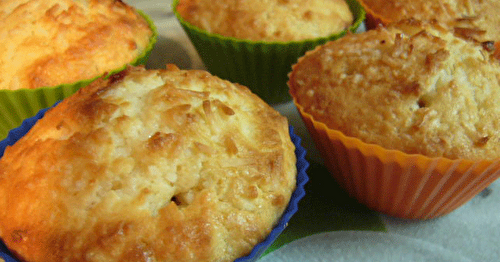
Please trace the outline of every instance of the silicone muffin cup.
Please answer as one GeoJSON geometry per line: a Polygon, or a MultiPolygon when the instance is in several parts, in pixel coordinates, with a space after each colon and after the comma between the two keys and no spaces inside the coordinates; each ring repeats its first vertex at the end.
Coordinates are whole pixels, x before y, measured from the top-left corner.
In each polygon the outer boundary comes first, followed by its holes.
{"type": "Polygon", "coordinates": [[[174,0],[172,6],[174,13],[196,49],[208,71],[224,79],[244,85],[268,103],[275,104],[286,102],[291,100],[286,83],[288,79],[287,75],[291,70],[291,66],[307,51],[317,46],[344,36],[348,31],[355,32],[365,18],[365,12],[361,5],[355,0],[346,0],[354,16],[354,23],[346,30],[326,37],[307,40],[303,41],[275,42],[255,41],[245,40],[213,34],[192,25],[185,21],[176,10],[179,0],[174,0]]]}
{"type": "Polygon", "coordinates": [[[350,195],[369,208],[396,217],[410,219],[431,219],[450,213],[468,201],[497,179],[500,175],[500,159],[475,161],[464,159],[453,160],[441,157],[432,158],[416,154],[409,154],[396,150],[390,150],[374,144],[367,144],[356,138],[346,136],[339,131],[328,128],[325,124],[317,121],[309,114],[294,100],[296,106],[311,136],[327,167],[336,180],[350,195]]]}
{"type": "Polygon", "coordinates": [[[380,25],[387,25],[392,22],[391,20],[380,15],[375,12],[361,1],[360,0],[360,5],[362,6],[366,13],[366,17],[365,24],[366,30],[370,30],[375,28],[380,25]]]}
{"type": "MultiPolygon", "coordinates": [[[[263,241],[256,245],[248,255],[235,260],[235,262],[252,262],[257,261],[266,250],[286,228],[291,218],[298,210],[298,203],[305,195],[304,185],[309,181],[306,171],[309,166],[309,164],[306,159],[306,151],[301,145],[301,138],[294,133],[293,125],[292,127],[291,125],[289,131],[291,139],[295,146],[297,175],[296,182],[296,187],[290,199],[288,206],[280,219],[269,234],[263,241]]],[[[25,119],[20,126],[11,130],[6,138],[0,141],[0,157],[4,155],[5,148],[14,144],[27,133],[36,122],[43,117],[45,113],[50,108],[45,108],[37,112],[35,116],[25,119]]],[[[0,241],[0,258],[3,258],[7,262],[20,262],[9,251],[2,241],[0,241]]]]}
{"type": "MultiPolygon", "coordinates": [[[[39,110],[50,106],[56,102],[65,98],[76,92],[80,88],[103,76],[103,75],[92,78],[79,81],[75,83],[65,84],[52,87],[47,87],[32,89],[6,90],[0,90],[0,139],[4,139],[9,131],[20,124],[23,119],[34,116],[39,110]]],[[[145,18],[153,32],[148,47],[129,65],[138,65],[145,64],[156,42],[157,34],[157,29],[153,22],[146,14],[139,10],[137,10],[139,14],[145,18]]],[[[124,65],[106,74],[111,75],[125,69],[127,65],[124,65]]]]}

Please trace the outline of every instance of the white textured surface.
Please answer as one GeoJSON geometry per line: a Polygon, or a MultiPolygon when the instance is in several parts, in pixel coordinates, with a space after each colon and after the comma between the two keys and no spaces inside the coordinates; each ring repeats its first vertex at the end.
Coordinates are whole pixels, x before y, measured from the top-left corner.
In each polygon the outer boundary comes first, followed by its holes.
{"type": "MultiPolygon", "coordinates": [[[[416,221],[400,220],[385,216],[381,216],[389,232],[372,234],[365,232],[352,233],[340,232],[334,232],[300,240],[290,244],[264,258],[263,261],[381,261],[434,261],[467,261],[464,257],[472,261],[500,261],[500,181],[496,181],[485,191],[463,206],[450,214],[441,218],[427,221],[416,221]]],[[[158,41],[147,64],[147,68],[164,68],[166,63],[173,63],[183,69],[204,69],[203,64],[192,45],[171,11],[171,0],[126,0],[126,2],[142,10],[153,19],[158,29],[159,34],[158,41]]],[[[297,134],[303,138],[303,145],[308,151],[308,156],[315,161],[322,162],[293,104],[287,103],[274,107],[288,117],[297,134]]]]}
{"type": "Polygon", "coordinates": [[[351,262],[376,261],[392,262],[411,261],[438,261],[461,262],[472,262],[472,261],[438,245],[421,240],[390,233],[363,231],[337,231],[333,232],[322,233],[303,238],[295,241],[264,257],[259,261],[266,262],[285,262],[306,261],[310,262],[317,261],[333,261],[340,262],[347,261],[351,262]]]}
{"type": "Polygon", "coordinates": [[[410,221],[397,219],[385,216],[382,217],[389,232],[393,232],[407,236],[426,240],[433,243],[437,243],[446,248],[452,250],[469,258],[474,261],[500,261],[500,210],[499,206],[500,198],[500,181],[497,181],[488,188],[463,206],[448,215],[433,220],[425,221],[410,221]]]}

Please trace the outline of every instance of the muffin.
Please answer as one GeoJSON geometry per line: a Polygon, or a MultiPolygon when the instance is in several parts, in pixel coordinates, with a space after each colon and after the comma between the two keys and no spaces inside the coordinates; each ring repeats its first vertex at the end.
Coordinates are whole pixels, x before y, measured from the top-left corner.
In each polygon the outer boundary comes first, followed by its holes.
{"type": "Polygon", "coordinates": [[[403,21],[360,34],[353,34],[321,46],[308,53],[293,66],[289,82],[290,92],[301,115],[326,163],[341,185],[361,202],[376,210],[398,217],[422,219],[436,217],[450,212],[467,201],[497,178],[499,173],[500,139],[498,132],[500,125],[500,85],[500,66],[498,60],[493,57],[491,45],[483,45],[456,36],[438,24],[411,20],[403,21]]]}
{"type": "Polygon", "coordinates": [[[282,42],[293,41],[298,41],[326,36],[343,31],[353,23],[353,16],[345,0],[311,0],[306,2],[295,0],[260,0],[255,2],[237,1],[216,1],[190,0],[180,0],[176,8],[177,12],[188,22],[192,25],[212,33],[234,38],[258,41],[278,41],[282,42]]]}
{"type": "Polygon", "coordinates": [[[310,0],[305,2],[296,0],[261,0],[250,3],[243,1],[174,0],[173,9],[179,21],[190,38],[208,70],[212,73],[225,79],[245,85],[267,102],[273,104],[277,104],[291,100],[286,87],[287,74],[291,69],[291,65],[308,50],[319,44],[341,37],[348,31],[354,32],[358,27],[364,18],[364,10],[355,0],[310,0]]]}
{"type": "Polygon", "coordinates": [[[378,23],[386,24],[404,19],[412,18],[420,20],[435,20],[448,25],[458,34],[473,38],[481,42],[493,40],[497,42],[500,38],[500,28],[494,25],[500,25],[500,15],[497,11],[500,7],[500,2],[493,0],[474,0],[470,1],[460,0],[430,1],[420,0],[421,1],[375,0],[359,0],[367,12],[367,28],[374,28],[378,23]]]}
{"type": "Polygon", "coordinates": [[[130,68],[106,79],[102,78],[77,92],[51,109],[24,135],[13,145],[7,147],[0,161],[0,236],[12,252],[23,261],[230,261],[248,254],[256,244],[264,240],[279,220],[288,204],[297,184],[297,158],[286,119],[246,88],[217,78],[204,71],[185,71],[170,65],[167,70],[146,70],[142,68],[130,68]]]}
{"type": "Polygon", "coordinates": [[[153,23],[144,15],[121,1],[107,0],[102,1],[92,0],[83,1],[63,0],[25,0],[21,1],[8,0],[0,2],[0,100],[3,104],[0,110],[2,117],[0,121],[2,139],[7,131],[20,124],[21,120],[36,113],[39,109],[44,108],[69,95],[99,76],[124,69],[126,64],[139,64],[144,62],[155,41],[156,33],[153,23]]]}

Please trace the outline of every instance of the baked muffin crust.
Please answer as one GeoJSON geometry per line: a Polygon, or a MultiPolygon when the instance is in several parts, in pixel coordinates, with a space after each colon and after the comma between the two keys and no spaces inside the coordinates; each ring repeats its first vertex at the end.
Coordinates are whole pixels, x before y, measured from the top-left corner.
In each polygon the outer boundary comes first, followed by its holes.
{"type": "Polygon", "coordinates": [[[498,116],[500,112],[500,68],[498,62],[486,46],[457,37],[437,24],[425,23],[414,20],[407,20],[399,23],[358,34],[353,34],[326,44],[307,54],[294,66],[289,81],[290,91],[296,102],[317,120],[326,124],[329,128],[341,131],[345,135],[358,138],[365,142],[377,144],[387,148],[434,157],[477,159],[491,159],[500,156],[500,120],[498,116]]]}
{"type": "Polygon", "coordinates": [[[452,27],[456,34],[464,35],[482,42],[487,41],[498,41],[500,38],[500,28],[496,25],[500,24],[500,14],[498,11],[500,8],[500,2],[495,0],[442,0],[438,1],[416,0],[411,1],[393,0],[361,0],[362,5],[376,15],[381,17],[391,22],[396,22],[405,19],[413,18],[419,20],[435,20],[447,24],[452,27]]]}
{"type": "Polygon", "coordinates": [[[131,68],[106,80],[99,80],[68,98],[52,109],[21,139],[13,146],[8,148],[0,162],[0,235],[9,248],[26,261],[229,261],[246,254],[269,233],[282,214],[295,187],[296,172],[294,146],[290,139],[287,120],[246,88],[217,78],[204,71],[184,71],[170,65],[168,70],[147,71],[141,68],[131,68]]]}
{"type": "Polygon", "coordinates": [[[93,78],[126,65],[141,55],[148,45],[153,33],[146,20],[131,7],[120,1],[108,0],[5,0],[0,2],[0,89],[16,90],[25,88],[30,89],[72,83],[93,78]]]}
{"type": "Polygon", "coordinates": [[[328,36],[340,32],[350,26],[353,21],[353,16],[345,0],[259,0],[255,1],[231,0],[220,0],[216,1],[204,0],[179,0],[177,10],[182,17],[191,24],[209,32],[225,36],[258,41],[295,41],[328,36]]]}

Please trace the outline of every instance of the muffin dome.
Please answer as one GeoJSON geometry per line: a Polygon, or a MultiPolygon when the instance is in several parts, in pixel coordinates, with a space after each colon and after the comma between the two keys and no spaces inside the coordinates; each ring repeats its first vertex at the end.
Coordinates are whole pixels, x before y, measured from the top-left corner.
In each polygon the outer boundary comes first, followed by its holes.
{"type": "Polygon", "coordinates": [[[330,128],[360,139],[364,142],[377,144],[388,149],[396,149],[410,154],[415,153],[433,157],[441,156],[453,159],[492,159],[500,156],[500,117],[500,69],[498,61],[492,57],[491,43],[483,45],[457,37],[437,24],[421,22],[414,20],[406,20],[386,27],[382,27],[359,34],[354,34],[326,44],[307,54],[294,66],[289,81],[290,91],[295,101],[317,120],[324,123],[330,128]]]}
{"type": "Polygon", "coordinates": [[[438,1],[416,0],[411,1],[393,0],[359,0],[367,11],[369,17],[385,24],[411,18],[420,20],[435,21],[446,24],[454,28],[455,33],[466,37],[475,39],[481,42],[494,40],[497,41],[500,39],[500,28],[494,25],[500,24],[500,15],[498,11],[500,8],[500,2],[493,0],[442,0],[438,1]]]}
{"type": "Polygon", "coordinates": [[[346,30],[353,22],[353,16],[345,0],[269,0],[247,1],[221,0],[217,1],[197,0],[180,0],[176,10],[185,20],[193,25],[212,33],[242,39],[258,41],[294,41],[324,37],[346,30]]]}
{"type": "Polygon", "coordinates": [[[23,89],[31,89],[50,86],[56,86],[94,78],[111,71],[116,70],[132,62],[145,52],[150,42],[153,32],[146,20],[131,7],[121,1],[109,0],[6,0],[0,2],[0,89],[12,90],[23,89]]]}
{"type": "Polygon", "coordinates": [[[0,235],[11,251],[26,261],[231,261],[246,254],[269,233],[285,209],[296,184],[296,159],[286,119],[245,88],[217,78],[203,71],[184,71],[171,66],[166,70],[147,71],[141,68],[130,68],[105,80],[99,80],[82,89],[50,110],[15,145],[7,148],[0,162],[0,235]]]}

